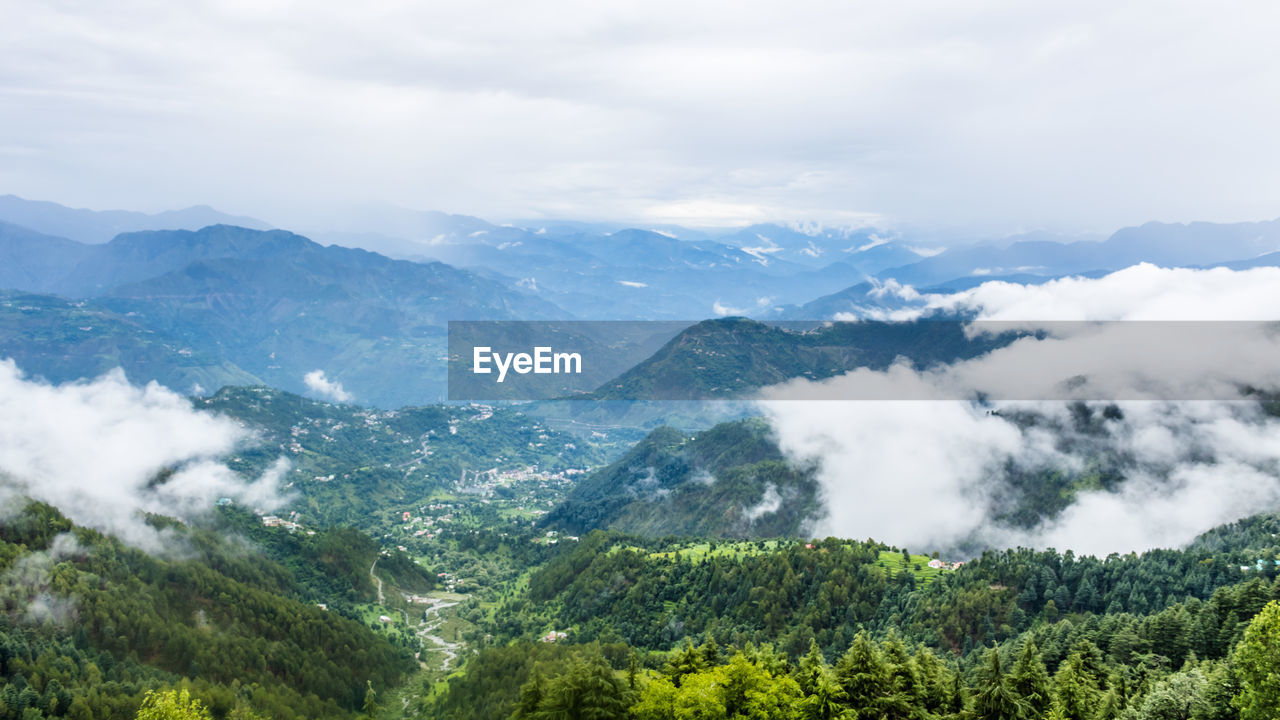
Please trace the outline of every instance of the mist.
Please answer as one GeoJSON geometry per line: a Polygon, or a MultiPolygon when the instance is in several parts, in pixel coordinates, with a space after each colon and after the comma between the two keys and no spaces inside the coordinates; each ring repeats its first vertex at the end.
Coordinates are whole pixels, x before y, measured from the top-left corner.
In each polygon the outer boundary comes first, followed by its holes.
{"type": "Polygon", "coordinates": [[[32,551],[22,556],[0,576],[0,607],[20,608],[17,619],[25,624],[69,626],[76,618],[76,599],[56,594],[52,588],[52,572],[55,565],[63,560],[84,554],[75,537],[69,533],[61,533],[53,538],[48,549],[32,551]]]}
{"type": "Polygon", "coordinates": [[[150,552],[166,547],[162,535],[144,521],[146,512],[186,519],[210,511],[223,496],[252,508],[268,510],[285,503],[278,486],[290,463],[282,457],[259,478],[246,480],[218,460],[255,440],[253,434],[233,420],[193,409],[187,398],[157,384],[134,387],[118,369],[91,381],[54,385],[25,377],[12,360],[0,360],[0,496],[11,513],[23,496],[53,505],[77,524],[97,529],[150,552]]]}
{"type": "Polygon", "coordinates": [[[1170,270],[1143,264],[1098,279],[1068,278],[1033,287],[998,281],[950,296],[925,296],[927,308],[968,311],[981,320],[1018,321],[1028,327],[1049,327],[1050,334],[1021,340],[977,358],[923,371],[901,362],[881,372],[863,369],[823,381],[796,380],[765,390],[761,405],[784,452],[796,463],[815,463],[826,512],[807,529],[816,536],[868,537],[916,549],[967,552],[979,547],[1047,547],[1097,555],[1185,545],[1209,527],[1280,508],[1280,424],[1247,388],[1280,388],[1280,376],[1266,359],[1280,356],[1277,335],[1263,324],[1208,324],[1219,340],[1143,354],[1133,336],[1135,323],[1081,324],[1066,332],[1046,320],[1274,320],[1280,309],[1280,270],[1170,270]],[[1068,505],[1031,524],[1010,522],[1008,512],[1023,498],[1017,480],[1058,472],[1080,480],[1068,505]],[[831,397],[879,399],[833,402],[831,397]]]}

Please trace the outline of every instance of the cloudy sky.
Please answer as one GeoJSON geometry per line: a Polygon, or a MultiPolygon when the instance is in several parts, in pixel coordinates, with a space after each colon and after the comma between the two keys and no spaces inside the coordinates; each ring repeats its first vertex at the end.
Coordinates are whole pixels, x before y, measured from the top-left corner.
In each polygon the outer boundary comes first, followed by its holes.
{"type": "Polygon", "coordinates": [[[87,207],[159,210],[203,202],[280,224],[298,223],[337,207],[385,204],[477,214],[491,219],[557,217],[719,225],[773,219],[1006,232],[1038,228],[1064,232],[1101,231],[1148,220],[1259,220],[1280,216],[1280,145],[1273,130],[1280,107],[1280,55],[1273,47],[1280,6],[1269,2],[923,2],[572,2],[298,2],[274,0],[200,2],[0,1],[0,191],[87,207]]]}

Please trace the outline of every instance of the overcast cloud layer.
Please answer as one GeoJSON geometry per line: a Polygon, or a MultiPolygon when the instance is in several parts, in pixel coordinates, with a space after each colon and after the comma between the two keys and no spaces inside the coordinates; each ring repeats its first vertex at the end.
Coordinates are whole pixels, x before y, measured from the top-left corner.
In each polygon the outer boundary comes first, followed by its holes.
{"type": "Polygon", "coordinates": [[[1273,51],[1280,6],[1259,0],[1226,6],[1185,2],[953,3],[809,1],[781,4],[637,2],[311,3],[289,1],[164,3],[130,0],[110,4],[0,1],[0,191],[88,207],[156,210],[205,202],[283,225],[310,223],[332,206],[385,203],[502,218],[548,216],[712,224],[804,219],[989,229],[1105,230],[1147,220],[1257,220],[1279,215],[1280,151],[1272,127],[1280,105],[1280,55],[1273,51]]]}

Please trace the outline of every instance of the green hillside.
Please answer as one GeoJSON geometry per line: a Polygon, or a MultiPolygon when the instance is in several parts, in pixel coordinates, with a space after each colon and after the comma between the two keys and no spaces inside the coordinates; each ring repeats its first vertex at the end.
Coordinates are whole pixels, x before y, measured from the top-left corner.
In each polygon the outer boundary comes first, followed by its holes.
{"type": "Polygon", "coordinates": [[[927,558],[883,545],[839,540],[695,544],[592,533],[540,567],[529,580],[528,588],[498,608],[477,631],[480,653],[421,706],[429,718],[551,717],[566,705],[597,708],[604,718],[766,717],[1037,718],[1262,718],[1280,709],[1267,686],[1275,643],[1280,641],[1280,581],[1275,570],[1241,570],[1240,560],[1255,552],[1226,543],[1213,552],[1198,547],[1098,558],[1028,550],[989,552],[957,569],[904,572],[927,558]],[[1236,704],[1252,703],[1262,714],[1238,713],[1236,704]],[[553,630],[564,635],[553,644],[536,641],[553,630]]]}
{"type": "Polygon", "coordinates": [[[206,352],[169,335],[146,327],[135,317],[115,312],[92,301],[74,301],[52,296],[0,291],[0,358],[13,359],[21,370],[53,382],[64,382],[97,376],[120,367],[133,382],[155,381],[181,392],[187,392],[198,386],[210,391],[228,385],[258,384],[262,380],[233,363],[206,352]]]}
{"type": "Polygon", "coordinates": [[[221,717],[240,707],[277,718],[351,717],[361,707],[367,687],[390,688],[415,667],[411,637],[394,638],[372,630],[347,610],[355,600],[368,601],[368,580],[357,579],[378,551],[367,538],[319,533],[298,544],[293,538],[267,537],[264,545],[228,540],[225,533],[239,522],[233,516],[208,527],[186,527],[157,518],[152,523],[168,529],[171,552],[164,557],[146,554],[90,529],[76,527],[50,506],[34,504],[13,508],[0,524],[0,574],[4,579],[0,609],[0,713],[5,717],[131,718],[144,692],[151,689],[185,685],[221,717]]]}
{"type": "Polygon", "coordinates": [[[874,322],[818,323],[773,325],[742,318],[706,320],[680,333],[655,354],[600,388],[591,396],[598,400],[687,400],[742,397],[757,389],[795,378],[815,380],[836,376],[857,368],[884,369],[901,357],[920,368],[977,356],[1014,340],[1014,335],[966,337],[963,325],[953,319],[899,323],[874,322]]]}
{"type": "Polygon", "coordinates": [[[762,537],[795,536],[820,507],[811,470],[792,468],[770,437],[767,424],[758,418],[721,424],[691,437],[668,426],[653,431],[619,460],[585,477],[541,523],[545,526],[576,534],[608,528],[645,536],[762,537]]]}

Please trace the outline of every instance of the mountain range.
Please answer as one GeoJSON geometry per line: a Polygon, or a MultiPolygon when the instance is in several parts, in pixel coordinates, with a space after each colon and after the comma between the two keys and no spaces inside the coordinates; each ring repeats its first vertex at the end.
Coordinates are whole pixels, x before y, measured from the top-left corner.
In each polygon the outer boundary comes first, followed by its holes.
{"type": "MultiPolygon", "coordinates": [[[[118,336],[138,332],[180,353],[183,361],[205,358],[201,366],[223,368],[230,376],[253,377],[284,389],[304,390],[304,375],[320,368],[366,403],[396,405],[437,399],[443,395],[444,324],[450,319],[563,318],[563,310],[522,291],[445,264],[394,260],[364,250],[322,245],[285,231],[261,231],[217,224],[198,231],[146,231],[122,234],[98,246],[49,237],[9,224],[0,225],[0,253],[7,261],[0,270],[0,286],[82,299],[73,307],[113,319],[88,330],[116,347],[136,342],[118,336]]],[[[22,333],[4,340],[9,354],[29,359],[67,355],[66,335],[33,335],[24,324],[22,333]]],[[[45,298],[18,302],[9,311],[31,314],[20,307],[43,307],[65,316],[50,323],[67,329],[70,306],[45,298]]],[[[172,363],[159,362],[149,368],[133,364],[139,381],[183,376],[172,363]]],[[[63,375],[47,363],[39,362],[27,371],[42,375],[63,375]]]]}
{"type": "MultiPolygon", "coordinates": [[[[742,316],[771,321],[863,317],[907,304],[899,294],[884,291],[887,283],[909,284],[930,292],[955,292],[996,278],[1030,285],[1068,274],[1095,276],[1141,261],[1166,265],[1248,267],[1280,263],[1280,222],[1160,224],[1121,229],[1102,242],[1038,235],[926,251],[889,232],[761,224],[725,232],[666,226],[644,229],[589,223],[495,224],[470,216],[403,211],[375,213],[364,231],[341,227],[309,238],[204,207],[157,214],[82,210],[0,196],[0,289],[9,290],[0,313],[13,328],[0,347],[35,375],[64,379],[120,365],[137,381],[156,380],[212,390],[224,383],[261,382],[301,393],[305,375],[319,369],[360,402],[388,406],[434,401],[445,395],[444,336],[446,321],[462,319],[698,319],[742,316]],[[24,324],[33,307],[49,316],[40,324],[24,324]],[[331,242],[378,246],[389,255],[331,242]]],[[[751,341],[745,352],[710,336],[698,342],[720,344],[716,354],[693,358],[689,335],[597,392],[598,399],[649,397],[657,385],[669,396],[722,397],[790,377],[819,377],[870,362],[865,353],[817,349],[812,335],[790,348],[775,331],[738,325],[731,342],[751,341]]]]}
{"type": "Polygon", "coordinates": [[[28,200],[9,194],[0,196],[0,219],[50,235],[92,244],[106,242],[120,233],[147,230],[182,229],[194,230],[211,225],[226,224],[261,230],[270,229],[270,225],[256,218],[227,214],[205,205],[151,214],[125,210],[108,210],[104,211],[70,208],[53,202],[28,200]]]}

